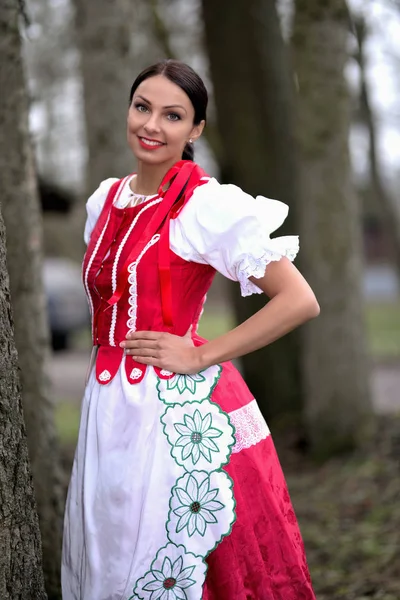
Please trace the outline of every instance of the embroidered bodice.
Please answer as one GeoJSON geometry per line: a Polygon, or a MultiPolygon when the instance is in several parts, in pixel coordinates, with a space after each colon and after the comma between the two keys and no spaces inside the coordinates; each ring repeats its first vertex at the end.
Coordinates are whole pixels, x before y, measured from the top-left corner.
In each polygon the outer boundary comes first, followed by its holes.
{"type": "MultiPolygon", "coordinates": [[[[160,195],[145,199],[140,204],[129,207],[130,196],[129,177],[124,180],[106,180],[88,201],[88,219],[85,231],[85,240],[89,243],[83,266],[83,279],[92,315],[94,345],[99,347],[96,365],[97,380],[105,385],[115,376],[123,356],[123,351],[119,346],[129,331],[142,330],[168,331],[183,336],[191,327],[196,328],[206,295],[216,271],[240,282],[243,295],[261,291],[247,278],[263,276],[267,264],[285,255],[292,259],[297,252],[298,242],[295,236],[271,239],[268,234],[282,223],[287,213],[287,206],[277,201],[261,198],[254,199],[232,185],[222,186],[200,172],[196,184],[181,207],[169,221],[147,238],[146,233],[149,224],[163,208],[167,198],[160,195]],[[140,253],[130,261],[130,254],[137,243],[140,247],[140,253]],[[108,208],[106,199],[110,198],[110,193],[113,197],[108,208]]],[[[146,368],[127,356],[126,373],[131,384],[141,382],[146,368]]],[[[173,374],[158,372],[160,377],[167,378],[173,374]]]]}

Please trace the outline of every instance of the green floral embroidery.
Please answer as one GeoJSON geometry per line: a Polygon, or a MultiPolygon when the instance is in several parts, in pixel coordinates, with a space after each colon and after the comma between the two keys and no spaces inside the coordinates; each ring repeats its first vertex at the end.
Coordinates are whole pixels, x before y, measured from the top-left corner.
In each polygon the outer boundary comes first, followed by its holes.
{"type": "Polygon", "coordinates": [[[178,374],[173,377],[167,381],[167,390],[171,390],[175,388],[178,390],[179,394],[182,394],[186,389],[192,394],[196,394],[196,383],[202,382],[207,379],[200,373],[191,375],[182,375],[178,374]]]}
{"type": "Polygon", "coordinates": [[[149,600],[187,600],[187,596],[185,590],[193,585],[197,582],[190,578],[196,566],[192,566],[182,569],[183,563],[181,555],[173,564],[168,557],[165,557],[162,565],[161,570],[151,570],[151,574],[155,578],[144,586],[142,590],[150,592],[149,600]]]}
{"type": "Polygon", "coordinates": [[[210,490],[210,478],[206,477],[200,485],[192,475],[188,478],[186,489],[177,487],[175,491],[181,505],[173,511],[179,518],[176,529],[176,533],[187,527],[190,538],[197,530],[203,537],[208,523],[218,523],[213,513],[225,507],[221,502],[215,500],[218,493],[218,489],[214,489],[210,490]]]}
{"type": "Polygon", "coordinates": [[[212,438],[219,438],[223,432],[218,429],[212,427],[212,417],[210,412],[203,418],[197,409],[194,413],[193,418],[188,415],[184,415],[184,423],[178,423],[173,426],[180,435],[175,445],[183,447],[182,455],[182,459],[185,460],[192,455],[193,464],[197,464],[202,454],[210,464],[211,462],[211,452],[218,452],[219,448],[212,438]]]}

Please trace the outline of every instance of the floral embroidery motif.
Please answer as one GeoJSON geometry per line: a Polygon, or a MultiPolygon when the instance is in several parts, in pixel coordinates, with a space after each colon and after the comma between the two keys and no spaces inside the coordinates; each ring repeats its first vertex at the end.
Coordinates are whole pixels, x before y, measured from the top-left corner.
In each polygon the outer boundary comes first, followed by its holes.
{"type": "Polygon", "coordinates": [[[233,481],[222,468],[228,462],[235,442],[234,429],[227,414],[210,399],[222,370],[218,364],[194,375],[173,374],[169,380],[158,378],[157,387],[159,400],[168,406],[160,418],[170,449],[171,458],[177,463],[173,467],[176,479],[171,491],[166,529],[168,544],[159,550],[148,571],[135,584],[133,597],[142,600],[201,600],[207,567],[205,559],[216,547],[225,536],[229,535],[236,518],[233,491],[233,481]]]}
{"type": "Polygon", "coordinates": [[[185,489],[180,487],[175,487],[175,492],[181,505],[172,512],[179,517],[175,532],[179,533],[183,528],[187,527],[190,538],[197,530],[203,537],[208,523],[217,523],[217,520],[213,513],[222,509],[224,505],[215,499],[218,494],[219,489],[214,489],[210,490],[210,479],[207,475],[200,486],[194,477],[189,474],[185,489]]]}
{"type": "Polygon", "coordinates": [[[155,579],[142,588],[145,590],[153,592],[150,597],[152,600],[153,598],[169,600],[173,598],[185,598],[186,594],[182,591],[195,584],[195,580],[190,578],[195,568],[193,565],[182,570],[183,560],[180,556],[173,564],[167,556],[164,560],[161,571],[155,570],[151,572],[155,579]]]}
{"type": "Polygon", "coordinates": [[[159,550],[155,559],[152,563],[149,570],[137,583],[134,589],[134,595],[128,600],[133,600],[139,598],[142,600],[187,600],[190,598],[201,598],[202,584],[197,581],[203,581],[207,567],[203,562],[201,558],[191,553],[187,553],[182,545],[176,546],[173,544],[169,544],[159,550]]]}
{"type": "MultiPolygon", "coordinates": [[[[182,405],[186,402],[200,402],[210,397],[218,381],[222,369],[219,365],[215,365],[205,370],[193,375],[188,375],[171,373],[173,376],[167,379],[158,378],[157,386],[158,396],[160,400],[166,404],[173,405],[182,405]]],[[[164,376],[167,374],[159,372],[164,376]]]]}
{"type": "Polygon", "coordinates": [[[170,390],[176,388],[180,395],[187,389],[191,394],[195,394],[196,390],[196,383],[205,381],[205,377],[200,373],[192,375],[183,375],[177,374],[167,382],[167,389],[170,390]]]}
{"type": "Polygon", "coordinates": [[[172,375],[172,372],[168,370],[164,369],[163,368],[160,372],[161,375],[164,376],[168,376],[172,375]]]}
{"type": "Polygon", "coordinates": [[[172,490],[167,526],[168,538],[172,543],[183,544],[185,548],[194,552],[201,548],[201,553],[205,556],[217,546],[221,539],[230,533],[235,519],[235,500],[232,493],[233,481],[224,470],[209,472],[195,470],[186,473],[178,479],[172,490]]]}
{"type": "Polygon", "coordinates": [[[199,461],[200,455],[203,455],[210,464],[211,462],[211,452],[218,452],[218,447],[212,438],[218,438],[222,435],[222,431],[212,427],[212,417],[209,412],[203,419],[198,409],[196,410],[193,418],[188,415],[184,415],[184,423],[179,423],[173,425],[180,436],[174,445],[183,447],[182,455],[182,459],[186,460],[191,454],[194,466],[199,461]]]}
{"type": "Polygon", "coordinates": [[[136,368],[133,368],[130,374],[130,378],[135,380],[140,378],[142,374],[142,372],[139,368],[135,367],[136,368]]]}
{"type": "Polygon", "coordinates": [[[168,407],[161,420],[164,425],[164,430],[171,448],[171,453],[176,462],[188,471],[195,467],[199,470],[209,472],[219,469],[228,462],[231,450],[235,442],[234,431],[227,414],[222,411],[219,406],[206,399],[201,402],[188,402],[182,406],[178,405],[168,407]]]}
{"type": "Polygon", "coordinates": [[[99,380],[102,381],[108,381],[111,379],[111,375],[109,371],[105,369],[105,370],[101,371],[103,372],[99,375],[99,380]]]}

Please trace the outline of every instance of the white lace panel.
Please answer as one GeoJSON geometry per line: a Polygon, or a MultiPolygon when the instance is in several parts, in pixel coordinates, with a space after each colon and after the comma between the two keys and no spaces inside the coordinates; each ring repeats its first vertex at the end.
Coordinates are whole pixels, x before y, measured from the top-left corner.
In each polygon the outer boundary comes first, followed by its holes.
{"type": "Polygon", "coordinates": [[[255,399],[247,405],[229,413],[230,422],[235,428],[235,432],[236,442],[231,453],[237,453],[256,444],[270,435],[270,431],[258,406],[255,399]]]}

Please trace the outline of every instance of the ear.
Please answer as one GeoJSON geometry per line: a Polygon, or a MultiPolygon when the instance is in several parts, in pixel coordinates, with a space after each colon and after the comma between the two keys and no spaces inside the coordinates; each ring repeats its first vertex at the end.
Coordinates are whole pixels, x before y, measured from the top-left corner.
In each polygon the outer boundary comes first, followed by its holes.
{"type": "Polygon", "coordinates": [[[206,123],[205,120],[202,120],[199,124],[194,126],[191,132],[190,137],[193,141],[193,142],[197,140],[201,135],[204,129],[206,123]]]}

